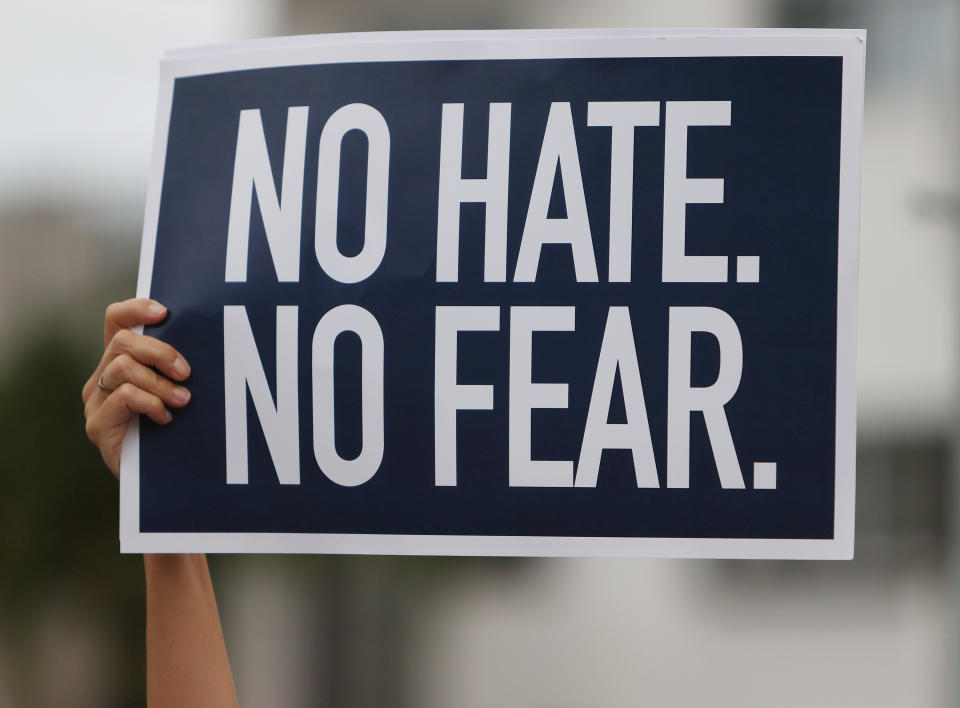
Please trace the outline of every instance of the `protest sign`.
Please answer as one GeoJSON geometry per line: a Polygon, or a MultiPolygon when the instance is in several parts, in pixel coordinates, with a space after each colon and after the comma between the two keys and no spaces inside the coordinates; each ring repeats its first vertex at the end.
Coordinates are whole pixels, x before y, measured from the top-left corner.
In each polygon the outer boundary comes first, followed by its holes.
{"type": "Polygon", "coordinates": [[[138,293],[168,305],[170,316],[145,332],[174,344],[190,361],[192,401],[167,427],[135,420],[124,443],[121,479],[121,543],[124,551],[175,551],[845,558],[854,550],[855,364],[859,189],[865,35],[856,31],[697,31],[403,32],[291,38],[172,53],[162,62],[154,162],[147,199],[138,293]]]}

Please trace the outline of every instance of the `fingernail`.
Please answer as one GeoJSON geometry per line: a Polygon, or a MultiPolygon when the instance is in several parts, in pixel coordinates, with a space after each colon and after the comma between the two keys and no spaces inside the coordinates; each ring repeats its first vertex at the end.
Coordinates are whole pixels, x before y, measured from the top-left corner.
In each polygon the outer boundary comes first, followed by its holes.
{"type": "Polygon", "coordinates": [[[190,369],[185,360],[181,357],[177,357],[173,364],[173,369],[178,375],[182,377],[186,377],[189,373],[190,369]]]}
{"type": "Polygon", "coordinates": [[[162,418],[164,422],[165,423],[169,423],[172,419],[172,414],[169,410],[165,409],[164,409],[162,418]]]}
{"type": "Polygon", "coordinates": [[[191,395],[189,390],[184,387],[178,386],[174,387],[172,397],[178,404],[183,405],[189,401],[191,395]]]}
{"type": "Polygon", "coordinates": [[[158,303],[153,303],[148,306],[147,311],[150,316],[158,317],[162,315],[166,312],[166,308],[162,305],[158,303]]]}

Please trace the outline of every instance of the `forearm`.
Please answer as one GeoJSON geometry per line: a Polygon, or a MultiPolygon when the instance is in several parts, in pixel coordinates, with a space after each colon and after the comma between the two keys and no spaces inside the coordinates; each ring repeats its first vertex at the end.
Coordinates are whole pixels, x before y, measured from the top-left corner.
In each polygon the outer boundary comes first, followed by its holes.
{"type": "Polygon", "coordinates": [[[147,596],[147,708],[235,708],[237,701],[205,555],[148,555],[144,556],[147,596]]]}

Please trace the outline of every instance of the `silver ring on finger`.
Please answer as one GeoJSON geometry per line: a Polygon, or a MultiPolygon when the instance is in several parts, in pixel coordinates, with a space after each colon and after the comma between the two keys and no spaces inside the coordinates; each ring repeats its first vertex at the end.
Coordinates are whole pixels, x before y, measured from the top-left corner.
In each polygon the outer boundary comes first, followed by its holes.
{"type": "Polygon", "coordinates": [[[112,388],[110,388],[105,385],[103,379],[105,375],[101,374],[97,384],[99,389],[106,392],[112,392],[115,390],[112,388]]]}

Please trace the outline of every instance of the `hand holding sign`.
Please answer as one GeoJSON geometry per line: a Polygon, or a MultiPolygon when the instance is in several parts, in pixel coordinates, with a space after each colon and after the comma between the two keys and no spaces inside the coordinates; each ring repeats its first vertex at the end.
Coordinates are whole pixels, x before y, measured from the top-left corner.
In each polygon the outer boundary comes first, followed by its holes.
{"type": "Polygon", "coordinates": [[[145,414],[158,424],[167,424],[173,416],[166,406],[177,408],[185,406],[190,400],[190,391],[172,381],[183,381],[189,376],[190,368],[183,357],[172,346],[154,338],[134,333],[131,328],[146,324],[156,324],[166,317],[167,309],[155,301],[142,298],[111,304],[106,310],[104,330],[104,355],[82,390],[85,411],[87,436],[98,446],[105,462],[115,476],[119,476],[119,464],[122,440],[131,417],[135,414],[145,414]]]}

